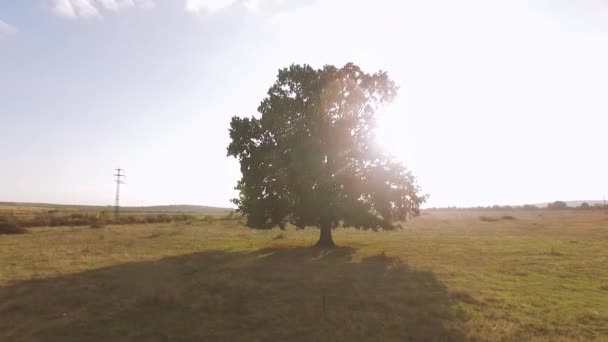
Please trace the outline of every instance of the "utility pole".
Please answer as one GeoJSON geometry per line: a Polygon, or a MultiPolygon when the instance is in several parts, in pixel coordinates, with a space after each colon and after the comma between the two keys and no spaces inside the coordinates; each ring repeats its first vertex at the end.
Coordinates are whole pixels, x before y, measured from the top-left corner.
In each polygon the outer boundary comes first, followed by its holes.
{"type": "Polygon", "coordinates": [[[126,177],[124,173],[124,169],[118,168],[114,170],[116,170],[116,174],[113,175],[115,176],[116,188],[115,206],[114,213],[115,217],[118,218],[119,214],[119,207],[120,189],[120,185],[125,183],[123,180],[124,177],[126,177]]]}

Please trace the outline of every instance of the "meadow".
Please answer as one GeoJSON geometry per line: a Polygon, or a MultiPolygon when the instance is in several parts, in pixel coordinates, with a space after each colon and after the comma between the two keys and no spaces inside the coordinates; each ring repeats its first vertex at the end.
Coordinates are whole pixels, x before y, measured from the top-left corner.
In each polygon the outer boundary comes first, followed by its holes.
{"type": "Polygon", "coordinates": [[[340,247],[326,250],[311,248],[318,238],[318,229],[257,231],[245,228],[238,219],[195,220],[182,222],[106,226],[95,230],[87,226],[29,228],[26,234],[0,236],[0,341],[468,341],[608,341],[608,214],[600,210],[474,211],[426,211],[397,231],[381,232],[336,229],[333,239],[340,247]]]}

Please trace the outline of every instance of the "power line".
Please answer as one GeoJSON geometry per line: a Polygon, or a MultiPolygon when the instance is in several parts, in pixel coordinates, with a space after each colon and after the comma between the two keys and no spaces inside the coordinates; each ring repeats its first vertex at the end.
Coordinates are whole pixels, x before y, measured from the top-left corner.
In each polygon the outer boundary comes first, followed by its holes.
{"type": "Polygon", "coordinates": [[[120,203],[119,205],[120,193],[120,185],[126,183],[122,180],[127,176],[124,173],[124,169],[119,168],[115,169],[117,173],[115,175],[114,173],[116,185],[115,205],[114,214],[117,219],[119,215],[119,209],[120,203]]]}

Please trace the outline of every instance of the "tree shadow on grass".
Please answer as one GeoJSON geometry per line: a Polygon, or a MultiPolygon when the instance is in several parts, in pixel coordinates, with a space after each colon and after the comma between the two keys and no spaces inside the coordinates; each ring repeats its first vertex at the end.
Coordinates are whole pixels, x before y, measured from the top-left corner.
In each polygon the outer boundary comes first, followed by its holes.
{"type": "Polygon", "coordinates": [[[213,251],[167,258],[157,261],[130,263],[54,278],[23,282],[0,289],[0,340],[31,341],[453,341],[465,339],[457,327],[463,316],[455,307],[446,287],[430,272],[411,269],[398,259],[379,255],[353,261],[351,248],[339,248],[327,251],[307,248],[286,248],[243,252],[213,251]]]}

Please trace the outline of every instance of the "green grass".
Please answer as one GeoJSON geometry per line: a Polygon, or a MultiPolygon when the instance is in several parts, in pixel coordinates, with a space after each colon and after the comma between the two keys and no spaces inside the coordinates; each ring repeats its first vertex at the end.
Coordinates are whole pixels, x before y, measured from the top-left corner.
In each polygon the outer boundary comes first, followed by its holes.
{"type": "Polygon", "coordinates": [[[26,235],[0,235],[0,341],[334,341],[415,341],[502,340],[575,341],[608,340],[608,216],[600,211],[571,211],[539,211],[479,212],[449,211],[426,213],[395,232],[372,232],[338,229],[333,236],[340,248],[326,251],[310,248],[316,241],[318,230],[257,231],[244,228],[234,221],[218,221],[210,223],[109,226],[102,229],[78,228],[31,228],[26,235]],[[480,216],[501,218],[508,215],[515,219],[481,220],[480,216]]]}

